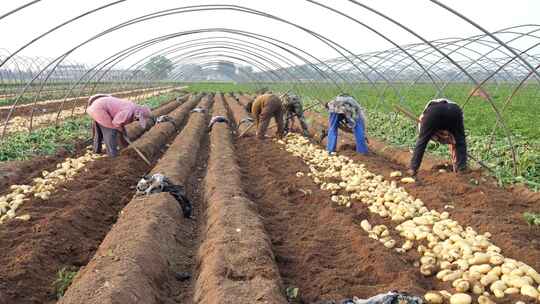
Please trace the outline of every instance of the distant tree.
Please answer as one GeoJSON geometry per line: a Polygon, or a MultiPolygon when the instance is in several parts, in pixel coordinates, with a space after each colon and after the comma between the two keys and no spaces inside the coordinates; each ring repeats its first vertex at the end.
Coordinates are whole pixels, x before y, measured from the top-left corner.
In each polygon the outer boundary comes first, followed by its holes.
{"type": "Polygon", "coordinates": [[[166,79],[169,75],[169,73],[173,70],[174,66],[172,61],[164,56],[159,55],[151,58],[149,60],[145,65],[144,68],[149,74],[158,79],[166,79]]]}

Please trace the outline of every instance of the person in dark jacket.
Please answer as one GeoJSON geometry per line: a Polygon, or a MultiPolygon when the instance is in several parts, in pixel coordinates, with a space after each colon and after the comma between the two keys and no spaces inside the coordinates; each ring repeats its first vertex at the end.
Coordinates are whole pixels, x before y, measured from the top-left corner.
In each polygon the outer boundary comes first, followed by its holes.
{"type": "Polygon", "coordinates": [[[304,115],[303,106],[300,97],[294,94],[285,94],[283,98],[283,105],[285,113],[285,125],[284,132],[287,133],[289,132],[289,126],[292,125],[293,121],[295,117],[299,120],[304,136],[309,136],[308,126],[304,115]]]}
{"type": "Polygon", "coordinates": [[[463,113],[459,105],[447,99],[436,99],[428,102],[422,114],[419,119],[419,133],[411,161],[409,173],[415,177],[421,164],[424,153],[428,143],[432,139],[443,144],[448,144],[452,155],[454,172],[462,171],[467,168],[467,151],[463,118],[463,113]]]}

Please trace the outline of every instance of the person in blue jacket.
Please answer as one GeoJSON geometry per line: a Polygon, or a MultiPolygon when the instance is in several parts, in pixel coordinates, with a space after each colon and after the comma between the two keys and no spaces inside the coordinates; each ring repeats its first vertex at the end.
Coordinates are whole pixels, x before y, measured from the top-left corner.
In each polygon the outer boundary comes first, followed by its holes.
{"type": "Polygon", "coordinates": [[[326,104],[329,112],[329,119],[327,149],[330,152],[335,152],[337,144],[338,128],[353,133],[356,141],[356,150],[358,153],[367,154],[368,152],[367,140],[365,135],[366,125],[366,117],[363,109],[354,97],[344,94],[340,94],[333,100],[326,104]]]}

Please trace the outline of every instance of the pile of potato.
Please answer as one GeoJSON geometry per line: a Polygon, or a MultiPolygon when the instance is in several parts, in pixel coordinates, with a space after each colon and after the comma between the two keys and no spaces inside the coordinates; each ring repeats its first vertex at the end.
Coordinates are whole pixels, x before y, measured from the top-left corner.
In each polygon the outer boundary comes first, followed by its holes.
{"type": "MultiPolygon", "coordinates": [[[[303,159],[309,166],[309,175],[322,189],[333,192],[332,201],[349,207],[352,203],[360,202],[368,206],[370,212],[391,220],[398,224],[395,229],[403,239],[401,247],[396,247],[397,242],[391,238],[387,227],[383,225],[372,226],[367,220],[361,221],[361,228],[367,232],[370,237],[379,241],[386,247],[401,253],[415,248],[420,254],[419,267],[422,274],[426,276],[433,276],[442,281],[451,283],[455,291],[452,295],[449,291],[434,291],[425,295],[426,302],[434,303],[468,304],[472,302],[471,294],[479,295],[478,302],[482,304],[492,303],[490,297],[501,298],[511,294],[520,294],[540,301],[540,276],[536,270],[522,262],[503,256],[500,248],[491,243],[489,231],[481,235],[471,227],[464,227],[450,218],[450,213],[443,211],[429,210],[422,201],[411,196],[395,181],[387,182],[383,176],[371,173],[361,164],[357,164],[347,157],[329,153],[309,143],[307,139],[296,134],[289,134],[284,140],[277,141],[285,146],[285,150],[303,159]]],[[[393,173],[390,177],[400,177],[401,174],[393,173]]],[[[400,182],[405,183],[412,182],[403,178],[400,182]]]]}
{"type": "MultiPolygon", "coordinates": [[[[26,132],[29,130],[29,117],[25,116],[17,116],[12,118],[11,118],[7,127],[7,133],[26,132]]],[[[35,113],[33,118],[33,128],[43,125],[47,124],[55,120],[58,115],[56,111],[55,111],[44,114],[40,113],[35,113]]],[[[85,106],[80,106],[75,108],[74,115],[79,115],[84,114],[85,110],[85,106]]],[[[67,109],[61,111],[60,117],[67,117],[71,116],[72,111],[71,109],[67,109]]]]}
{"type": "Polygon", "coordinates": [[[45,171],[42,172],[42,177],[34,178],[33,185],[14,185],[10,186],[11,193],[0,197],[0,225],[9,219],[16,218],[24,220],[28,220],[30,216],[26,215],[16,217],[16,211],[24,202],[29,200],[32,195],[43,200],[47,200],[53,191],[56,189],[57,185],[72,179],[87,163],[103,156],[87,151],[83,156],[76,158],[67,158],[61,163],[57,164],[57,169],[51,172],[45,171]]]}

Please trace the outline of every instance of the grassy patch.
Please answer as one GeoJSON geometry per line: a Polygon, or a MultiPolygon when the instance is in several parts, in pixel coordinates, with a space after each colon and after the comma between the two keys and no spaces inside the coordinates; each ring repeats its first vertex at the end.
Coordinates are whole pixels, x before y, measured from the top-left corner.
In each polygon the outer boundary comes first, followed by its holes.
{"type": "Polygon", "coordinates": [[[75,148],[75,142],[81,140],[89,138],[91,134],[91,119],[86,116],[81,118],[69,120],[60,123],[58,127],[52,126],[38,129],[30,133],[25,132],[12,134],[0,142],[0,161],[15,160],[25,160],[37,155],[53,155],[61,148],[72,150],[75,148]]]}
{"type": "Polygon", "coordinates": [[[141,104],[149,107],[153,109],[154,108],[158,107],[163,104],[170,101],[179,95],[176,93],[170,92],[172,93],[168,93],[162,94],[145,99],[141,104]]]}
{"type": "Polygon", "coordinates": [[[53,286],[56,297],[59,299],[64,296],[65,293],[71,284],[73,280],[77,273],[78,269],[77,269],[73,267],[64,267],[58,271],[56,276],[56,280],[53,282],[53,286]]]}
{"type": "Polygon", "coordinates": [[[533,213],[525,212],[523,215],[524,220],[530,225],[533,226],[540,226],[540,214],[536,213],[533,213]]]}

